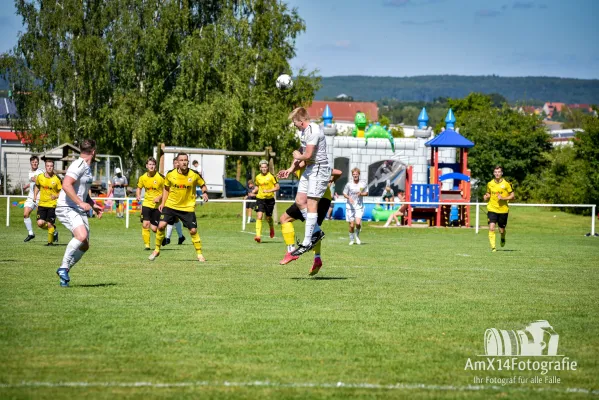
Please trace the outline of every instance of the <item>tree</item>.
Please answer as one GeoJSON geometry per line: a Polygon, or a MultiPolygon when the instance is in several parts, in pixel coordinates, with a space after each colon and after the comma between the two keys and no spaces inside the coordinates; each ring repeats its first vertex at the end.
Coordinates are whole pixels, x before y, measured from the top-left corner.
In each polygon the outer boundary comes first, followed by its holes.
{"type": "Polygon", "coordinates": [[[543,154],[551,150],[549,136],[536,117],[529,115],[523,115],[505,106],[501,109],[493,108],[490,98],[484,95],[473,93],[463,99],[449,99],[449,105],[453,110],[456,117],[456,127],[460,128],[460,133],[476,144],[469,152],[469,167],[472,172],[472,177],[483,183],[491,180],[494,167],[500,164],[504,169],[506,178],[512,181],[517,186],[525,181],[527,176],[538,174],[547,161],[543,154]]]}
{"type": "Polygon", "coordinates": [[[236,150],[260,150],[269,145],[281,156],[284,163],[295,140],[286,117],[293,107],[310,103],[320,81],[313,72],[299,71],[292,91],[278,91],[274,84],[277,75],[290,72],[289,60],[295,56],[295,39],[306,27],[296,11],[275,0],[183,0],[179,1],[145,0],[92,0],[34,1],[16,0],[17,13],[23,17],[26,27],[15,50],[10,78],[19,89],[17,105],[21,117],[15,127],[33,137],[36,149],[52,146],[59,142],[90,137],[96,139],[102,152],[124,155],[132,164],[141,162],[160,141],[175,146],[206,147],[236,150]]]}

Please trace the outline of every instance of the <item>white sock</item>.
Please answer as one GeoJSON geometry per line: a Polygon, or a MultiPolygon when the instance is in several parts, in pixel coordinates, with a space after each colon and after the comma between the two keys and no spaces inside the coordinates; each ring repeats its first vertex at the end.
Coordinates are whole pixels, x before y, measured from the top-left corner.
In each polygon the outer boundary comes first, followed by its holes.
{"type": "Polygon", "coordinates": [[[287,245],[287,252],[291,252],[295,250],[295,246],[293,245],[287,245]]]}
{"type": "Polygon", "coordinates": [[[173,225],[167,225],[166,232],[166,236],[164,236],[168,239],[170,239],[171,235],[172,235],[173,225]]]}
{"type": "Polygon", "coordinates": [[[307,220],[307,217],[308,213],[307,208],[303,208],[305,209],[301,209],[300,211],[305,221],[307,220]]]}
{"type": "MultiPolygon", "coordinates": [[[[61,268],[68,269],[78,261],[78,259],[75,261],[75,254],[79,249],[82,243],[82,242],[73,237],[69,242],[66,249],[61,266],[61,268]]],[[[79,255],[79,260],[82,257],[79,255]]]]}
{"type": "Polygon", "coordinates": [[[349,237],[350,241],[354,241],[354,233],[349,233],[349,237]]]}
{"type": "MultiPolygon", "coordinates": [[[[179,220],[178,222],[174,224],[176,230],[178,234],[178,237],[182,237],[183,235],[182,228],[182,224],[179,220]]],[[[172,233],[172,230],[171,231],[172,233]]],[[[170,239],[170,236],[169,237],[170,239]]]]}
{"type": "Polygon", "coordinates": [[[251,216],[248,216],[247,219],[247,223],[250,223],[251,221],[251,216]]]}
{"type": "Polygon", "coordinates": [[[355,233],[356,237],[359,237],[361,230],[361,228],[356,228],[355,233]]]}
{"type": "Polygon", "coordinates": [[[28,217],[29,218],[24,218],[24,223],[28,232],[29,235],[33,235],[34,234],[32,228],[32,223],[30,218],[28,217]]]}
{"type": "Polygon", "coordinates": [[[305,235],[302,245],[306,246],[310,245],[311,241],[312,235],[317,224],[318,214],[316,213],[307,213],[307,217],[305,223],[305,235]]]}
{"type": "Polygon", "coordinates": [[[76,263],[80,260],[85,252],[86,251],[79,250],[78,248],[73,254],[71,263],[69,267],[69,269],[72,269],[76,263]]]}

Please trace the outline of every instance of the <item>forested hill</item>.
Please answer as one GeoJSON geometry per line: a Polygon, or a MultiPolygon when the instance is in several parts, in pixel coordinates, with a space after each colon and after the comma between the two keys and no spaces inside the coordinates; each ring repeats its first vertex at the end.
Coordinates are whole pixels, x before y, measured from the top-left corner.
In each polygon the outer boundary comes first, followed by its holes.
{"type": "Polygon", "coordinates": [[[345,94],[357,101],[376,101],[386,98],[392,98],[404,101],[424,101],[429,102],[440,97],[462,98],[472,92],[491,93],[497,93],[502,95],[510,102],[524,102],[534,100],[542,102],[549,101],[555,102],[599,104],[599,80],[590,80],[566,78],[544,77],[518,77],[480,76],[434,75],[429,76],[403,77],[343,76],[322,77],[322,87],[316,94],[316,99],[333,98],[341,94],[345,94]]]}

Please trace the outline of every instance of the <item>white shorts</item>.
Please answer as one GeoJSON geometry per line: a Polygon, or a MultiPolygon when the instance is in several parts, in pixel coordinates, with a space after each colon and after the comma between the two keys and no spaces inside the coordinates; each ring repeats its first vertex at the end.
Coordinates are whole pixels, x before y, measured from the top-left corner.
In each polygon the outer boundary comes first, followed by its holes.
{"type": "Polygon", "coordinates": [[[27,198],[24,204],[25,209],[26,208],[29,208],[33,210],[35,210],[37,207],[37,203],[34,202],[33,199],[29,198],[27,198]]]}
{"type": "Polygon", "coordinates": [[[357,220],[355,219],[360,219],[361,221],[364,212],[364,208],[360,208],[346,207],[346,221],[349,222],[357,220]]]}
{"type": "Polygon", "coordinates": [[[67,206],[56,207],[56,216],[61,223],[68,229],[72,232],[79,226],[84,225],[86,229],[89,237],[89,224],[87,215],[72,208],[67,206]]]}
{"type": "Polygon", "coordinates": [[[298,186],[298,193],[306,193],[308,197],[318,198],[322,198],[328,186],[328,183],[330,179],[331,172],[329,167],[317,164],[307,166],[300,178],[298,186]]]}

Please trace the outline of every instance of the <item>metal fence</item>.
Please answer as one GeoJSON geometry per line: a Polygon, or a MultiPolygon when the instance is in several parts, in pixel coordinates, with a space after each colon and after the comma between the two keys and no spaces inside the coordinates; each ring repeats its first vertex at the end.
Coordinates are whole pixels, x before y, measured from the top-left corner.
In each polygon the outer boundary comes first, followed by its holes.
{"type": "MultiPolygon", "coordinates": [[[[591,208],[591,225],[590,236],[595,236],[596,205],[592,204],[539,204],[517,203],[510,203],[509,207],[539,207],[562,208],[591,208]]],[[[394,203],[394,206],[408,204],[428,205],[432,206],[443,205],[470,206],[475,207],[475,220],[474,231],[478,235],[480,224],[480,208],[486,206],[486,203],[470,202],[471,203],[431,202],[420,202],[400,202],[394,203]]],[[[125,202],[125,226],[129,229],[130,215],[130,203],[137,200],[133,198],[107,197],[94,197],[93,200],[100,200],[104,201],[109,200],[120,200],[125,202]]],[[[255,200],[216,199],[209,202],[212,203],[241,203],[242,209],[242,230],[246,230],[246,206],[248,202],[254,202],[255,200]]],[[[6,198],[6,227],[10,226],[11,199],[22,199],[28,196],[0,196],[6,198]]],[[[381,204],[381,201],[364,201],[364,204],[381,204]]],[[[293,203],[293,200],[277,200],[277,203],[293,203]]],[[[336,200],[332,203],[338,203],[345,204],[345,201],[336,200]]],[[[202,203],[202,200],[197,201],[202,203]]]]}

